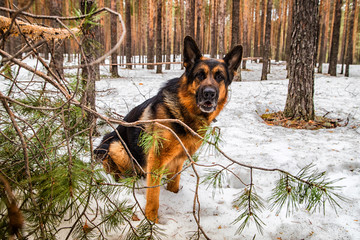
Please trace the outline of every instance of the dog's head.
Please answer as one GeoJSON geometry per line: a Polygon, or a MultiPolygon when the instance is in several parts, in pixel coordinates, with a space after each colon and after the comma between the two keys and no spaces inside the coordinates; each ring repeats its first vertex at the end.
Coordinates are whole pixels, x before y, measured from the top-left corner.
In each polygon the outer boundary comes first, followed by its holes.
{"type": "Polygon", "coordinates": [[[242,56],[242,46],[240,45],[236,46],[222,59],[205,58],[200,51],[195,42],[191,37],[187,36],[184,40],[184,65],[186,69],[185,75],[187,81],[188,91],[193,94],[196,100],[196,105],[202,113],[211,113],[217,110],[219,102],[223,106],[227,98],[227,91],[228,87],[231,83],[235,73],[241,62],[242,56]]]}

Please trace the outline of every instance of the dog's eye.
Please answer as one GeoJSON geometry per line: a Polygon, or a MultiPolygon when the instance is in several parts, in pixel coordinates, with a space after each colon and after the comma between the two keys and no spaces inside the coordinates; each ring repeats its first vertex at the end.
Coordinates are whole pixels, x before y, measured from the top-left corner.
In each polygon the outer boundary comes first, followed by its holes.
{"type": "Polygon", "coordinates": [[[218,72],[215,74],[215,77],[216,81],[220,82],[221,81],[225,80],[225,77],[223,76],[224,75],[218,72]]]}
{"type": "Polygon", "coordinates": [[[200,79],[198,80],[203,80],[207,77],[206,76],[205,72],[202,71],[196,74],[196,78],[200,79]]]}

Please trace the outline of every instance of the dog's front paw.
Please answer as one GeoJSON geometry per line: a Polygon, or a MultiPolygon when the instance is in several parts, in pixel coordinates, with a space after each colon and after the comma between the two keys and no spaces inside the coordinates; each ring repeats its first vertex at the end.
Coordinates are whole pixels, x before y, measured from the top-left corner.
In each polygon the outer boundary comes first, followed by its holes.
{"type": "Polygon", "coordinates": [[[155,223],[158,223],[158,219],[159,221],[157,211],[153,210],[149,210],[145,209],[145,215],[147,219],[155,223]]]}

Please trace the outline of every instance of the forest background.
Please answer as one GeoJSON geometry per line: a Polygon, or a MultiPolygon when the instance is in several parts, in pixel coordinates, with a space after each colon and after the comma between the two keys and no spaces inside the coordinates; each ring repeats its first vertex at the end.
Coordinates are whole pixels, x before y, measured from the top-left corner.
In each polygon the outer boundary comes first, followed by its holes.
{"type": "MultiPolygon", "coordinates": [[[[203,52],[212,56],[225,54],[234,45],[239,43],[244,46],[244,57],[263,57],[267,8],[267,0],[228,0],[224,1],[216,0],[188,0],[184,1],[176,0],[125,0],[121,1],[111,0],[97,0],[97,8],[108,7],[122,14],[127,30],[126,39],[116,53],[122,58],[113,59],[113,64],[136,62],[143,63],[153,63],[158,48],[164,58],[158,61],[167,62],[174,61],[172,57],[181,53],[182,41],[187,34],[194,37],[203,52]],[[161,22],[156,18],[161,15],[161,22]],[[141,56],[135,60],[134,56],[141,56]]],[[[350,40],[352,45],[351,54],[352,61],[355,65],[360,62],[360,49],[359,2],[351,0],[321,0],[319,10],[320,15],[317,60],[319,64],[319,71],[322,71],[322,63],[329,62],[332,43],[338,44],[338,63],[344,63],[350,40]],[[333,41],[334,30],[338,31],[339,41],[333,41]],[[352,28],[349,22],[352,11],[355,17],[352,28]],[[341,19],[336,13],[336,7],[341,7],[341,19]],[[337,24],[341,26],[334,28],[337,24]]],[[[287,60],[290,43],[290,34],[292,10],[292,0],[273,0],[271,15],[270,58],[277,60],[287,60]]],[[[75,10],[80,8],[80,1],[69,0],[65,1],[57,0],[51,1],[37,0],[28,11],[38,15],[71,16],[75,14],[75,10]]],[[[96,31],[101,52],[106,52],[116,43],[123,30],[120,24],[108,14],[103,14],[99,20],[99,31],[96,31]]],[[[78,47],[74,40],[66,39],[60,47],[71,62],[74,53],[78,53],[78,47]]],[[[5,49],[10,53],[15,53],[23,44],[20,36],[6,42],[5,49]]],[[[47,19],[35,19],[34,22],[43,25],[57,27],[58,22],[47,19]]],[[[12,8],[19,3],[15,0],[0,0],[0,6],[12,8]]],[[[40,50],[45,58],[49,57],[49,50],[46,46],[40,50]]],[[[7,16],[10,14],[0,11],[1,15],[7,16]]],[[[147,65],[148,70],[155,67],[151,65],[147,65]]],[[[73,20],[69,25],[77,25],[73,20]]]]}

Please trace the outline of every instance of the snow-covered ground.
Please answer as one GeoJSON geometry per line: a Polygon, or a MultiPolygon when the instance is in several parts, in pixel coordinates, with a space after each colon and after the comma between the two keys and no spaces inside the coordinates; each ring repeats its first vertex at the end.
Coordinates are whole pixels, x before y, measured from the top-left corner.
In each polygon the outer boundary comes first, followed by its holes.
{"type": "MultiPolygon", "coordinates": [[[[211,239],[253,239],[256,234],[255,239],[360,239],[360,90],[360,66],[351,66],[349,79],[343,76],[333,77],[316,73],[315,86],[315,107],[317,115],[349,121],[347,125],[342,127],[312,131],[289,129],[266,125],[259,116],[267,110],[274,111],[283,110],[286,100],[288,83],[284,64],[273,64],[267,81],[259,81],[262,65],[248,62],[248,71],[242,71],[243,82],[232,82],[229,103],[218,117],[215,125],[221,128],[222,142],[221,147],[230,157],[240,162],[266,168],[280,168],[295,174],[302,168],[312,162],[320,171],[327,171],[329,179],[345,178],[337,184],[343,186],[338,192],[349,198],[349,202],[340,202],[342,208],[335,211],[327,206],[325,215],[321,212],[310,213],[302,208],[287,217],[284,209],[280,214],[266,210],[259,216],[265,224],[262,236],[253,225],[245,229],[241,235],[234,235],[239,225],[231,223],[239,216],[231,201],[245,188],[238,179],[228,173],[224,183],[224,188],[213,195],[213,190],[205,184],[200,185],[199,196],[201,207],[201,225],[211,239]]],[[[145,70],[140,66],[132,70],[119,69],[120,78],[102,78],[97,84],[97,103],[98,111],[103,113],[110,108],[118,114],[125,115],[134,107],[157,93],[158,89],[169,79],[180,76],[183,72],[178,65],[173,65],[171,70],[164,70],[164,74],[155,74],[155,70],[145,70]]],[[[166,235],[163,239],[189,239],[197,228],[192,212],[196,179],[192,170],[188,169],[181,176],[181,190],[176,195],[162,188],[160,198],[159,225],[166,235]]],[[[279,174],[274,172],[254,171],[254,183],[258,194],[265,199],[269,197],[279,174]]],[[[225,166],[230,162],[220,155],[201,154],[200,163],[204,164],[219,163],[225,166]]],[[[240,176],[244,182],[249,182],[249,173],[247,169],[234,166],[230,169],[240,176]]],[[[145,189],[136,192],[140,205],[145,206],[145,189]]],[[[120,232],[109,235],[109,239],[124,239],[120,232]]],[[[206,168],[197,167],[198,173],[202,176],[208,172],[206,168]]],[[[102,67],[102,75],[111,75],[106,67],[102,67]]],[[[23,78],[30,78],[32,74],[20,73],[23,78]]],[[[132,196],[122,195],[118,197],[131,200],[132,196]]],[[[103,134],[110,129],[101,128],[103,134]]],[[[101,138],[97,138],[94,144],[98,144],[101,138]]],[[[132,222],[135,227],[139,222],[132,222]]],[[[323,72],[327,72],[326,64],[323,72]]],[[[139,212],[138,217],[143,218],[139,212]]]]}
{"type": "MultiPolygon", "coordinates": [[[[286,100],[288,83],[284,64],[273,64],[267,81],[260,81],[262,64],[248,63],[248,71],[243,71],[242,76],[244,82],[233,82],[230,89],[230,101],[219,116],[215,125],[221,127],[222,148],[228,155],[239,162],[267,168],[280,168],[295,174],[306,165],[313,163],[318,170],[327,172],[330,179],[345,178],[336,184],[343,186],[338,192],[349,198],[349,202],[340,202],[342,209],[334,210],[327,206],[325,215],[321,212],[310,213],[303,208],[286,218],[285,210],[279,214],[266,210],[259,216],[266,224],[263,235],[258,233],[255,226],[251,225],[240,235],[235,235],[238,225],[231,224],[239,214],[233,206],[232,200],[245,188],[236,178],[228,174],[222,190],[214,195],[211,188],[207,189],[205,184],[201,185],[199,194],[201,206],[201,225],[211,239],[252,239],[256,235],[255,239],[360,239],[360,118],[360,66],[352,66],[349,79],[343,76],[333,77],[316,73],[315,86],[315,107],[317,115],[338,119],[349,120],[348,126],[313,131],[289,129],[266,125],[258,115],[268,110],[273,111],[283,110],[286,100]]],[[[172,66],[173,69],[157,75],[154,70],[144,70],[139,67],[134,70],[120,70],[121,79],[104,79],[97,83],[99,112],[110,107],[119,114],[125,115],[129,110],[151,96],[155,95],[166,80],[179,76],[183,73],[178,66],[172,66]]],[[[189,239],[197,228],[192,213],[196,178],[190,168],[182,174],[180,193],[175,194],[161,189],[159,214],[160,218],[159,225],[167,236],[163,239],[189,239]]],[[[254,182],[258,194],[264,198],[268,198],[280,174],[271,172],[254,171],[254,182]]],[[[205,164],[216,162],[225,165],[229,163],[223,156],[202,154],[199,162],[205,164]]],[[[249,182],[249,171],[243,168],[232,167],[232,171],[238,174],[245,182],[249,182]]],[[[141,204],[145,206],[145,190],[137,191],[137,196],[141,204]]],[[[206,168],[196,167],[200,175],[206,174],[206,168]]],[[[122,239],[121,235],[114,233],[109,239],[122,239]]],[[[327,72],[326,65],[323,72],[327,72]]],[[[97,139],[96,144],[101,140],[97,139]]]]}

